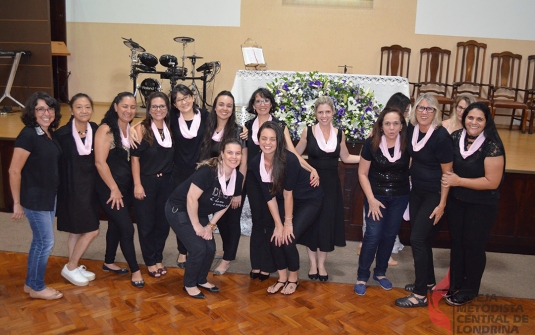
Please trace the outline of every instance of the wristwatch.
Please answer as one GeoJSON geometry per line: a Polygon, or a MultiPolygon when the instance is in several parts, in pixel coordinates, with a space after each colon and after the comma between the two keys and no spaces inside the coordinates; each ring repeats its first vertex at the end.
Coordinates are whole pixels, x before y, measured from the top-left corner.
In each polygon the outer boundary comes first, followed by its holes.
{"type": "Polygon", "coordinates": [[[217,229],[217,225],[214,223],[209,222],[208,224],[212,231],[215,231],[217,229]]]}

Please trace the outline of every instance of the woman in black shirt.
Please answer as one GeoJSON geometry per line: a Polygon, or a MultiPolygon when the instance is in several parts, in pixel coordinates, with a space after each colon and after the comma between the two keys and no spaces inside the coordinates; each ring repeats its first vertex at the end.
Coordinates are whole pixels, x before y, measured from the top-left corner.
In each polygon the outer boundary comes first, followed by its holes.
{"type": "Polygon", "coordinates": [[[36,92],[29,99],[21,115],[22,121],[25,125],[15,141],[15,146],[9,172],[9,177],[13,201],[13,212],[12,219],[18,220],[26,216],[30,224],[33,236],[28,258],[27,275],[23,291],[33,298],[52,300],[61,298],[63,294],[55,289],[45,286],[44,279],[49,255],[54,243],[54,235],[53,228],[56,205],[56,196],[59,182],[58,167],[58,160],[61,154],[60,146],[52,136],[53,130],[58,127],[61,118],[60,109],[55,99],[43,92],[36,92]]]}
{"type": "Polygon", "coordinates": [[[168,200],[165,208],[167,220],[188,251],[188,257],[186,261],[184,276],[184,289],[190,297],[201,299],[206,298],[198,288],[206,289],[211,292],[219,292],[219,288],[207,281],[207,276],[215,254],[215,243],[213,239],[212,231],[216,229],[216,224],[230,204],[232,197],[241,194],[241,188],[243,177],[240,172],[235,170],[240,165],[242,148],[241,143],[237,139],[229,139],[222,145],[220,155],[200,163],[198,169],[185,181],[174,190],[168,200]],[[212,223],[208,219],[209,214],[213,214],[212,223]]]}
{"type": "Polygon", "coordinates": [[[376,264],[373,277],[383,289],[388,290],[392,289],[392,283],[385,277],[389,259],[402,221],[402,217],[409,200],[409,163],[410,159],[406,147],[407,129],[405,119],[401,110],[387,107],[382,111],[373,127],[372,136],[367,139],[362,150],[359,168],[359,181],[365,196],[366,231],[364,235],[360,254],[357,281],[353,290],[359,295],[364,295],[366,291],[366,283],[370,276],[370,268],[375,258],[376,264]]]}
{"type": "Polygon", "coordinates": [[[452,241],[450,264],[450,287],[446,297],[446,302],[451,305],[458,306],[469,302],[478,296],[481,280],[486,264],[485,246],[490,236],[490,232],[497,218],[499,194],[498,188],[502,180],[505,166],[505,151],[501,140],[494,123],[489,107],[485,104],[478,102],[469,105],[465,110],[462,116],[462,129],[452,133],[454,148],[453,172],[446,173],[442,178],[442,187],[451,187],[449,194],[447,213],[449,228],[452,241]]]}
{"type": "Polygon", "coordinates": [[[438,232],[438,223],[444,212],[449,188],[441,186],[441,178],[443,174],[452,170],[453,148],[451,137],[441,123],[441,113],[436,98],[430,94],[422,94],[415,103],[415,107],[410,116],[411,123],[408,127],[408,150],[412,160],[410,170],[412,189],[410,193],[409,208],[411,231],[410,238],[415,268],[415,283],[404,286],[406,290],[413,294],[396,300],[396,305],[403,308],[427,306],[427,291],[433,289],[436,283],[434,271],[433,257],[431,242],[438,232]]]}
{"type": "Polygon", "coordinates": [[[134,127],[138,137],[142,139],[141,143],[135,149],[131,149],[131,162],[134,185],[134,208],[142,254],[150,276],[157,278],[167,274],[167,270],[163,265],[163,252],[170,228],[165,215],[165,203],[173,189],[172,171],[173,153],[172,139],[169,129],[169,99],[163,92],[153,92],[146,101],[146,116],[142,123],[134,127]]]}
{"type": "Polygon", "coordinates": [[[301,167],[298,158],[291,152],[287,150],[282,127],[277,123],[268,120],[260,128],[258,132],[258,138],[261,151],[250,163],[250,168],[261,186],[264,197],[275,225],[271,239],[271,250],[279,276],[278,281],[267,289],[268,293],[273,294],[281,291],[282,294],[289,295],[294,293],[298,286],[299,254],[295,243],[315,221],[315,217],[321,207],[323,194],[321,187],[314,187],[310,185],[310,174],[301,167]]]}

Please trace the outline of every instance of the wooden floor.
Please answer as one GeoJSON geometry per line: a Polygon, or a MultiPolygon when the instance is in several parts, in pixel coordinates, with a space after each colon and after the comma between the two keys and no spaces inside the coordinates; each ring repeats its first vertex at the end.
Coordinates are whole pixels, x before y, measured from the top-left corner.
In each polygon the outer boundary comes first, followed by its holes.
{"type": "Polygon", "coordinates": [[[274,279],[263,282],[249,280],[248,275],[229,274],[209,279],[221,288],[221,293],[207,293],[207,300],[196,300],[188,297],[182,289],[183,270],[172,267],[166,276],[160,279],[144,276],[147,284],[142,290],[130,286],[129,276],[106,273],[100,270],[101,262],[88,260],[82,262],[97,274],[97,279],[85,287],[76,287],[65,281],[59,274],[67,258],[53,257],[49,259],[46,283],[63,292],[64,298],[54,301],[33,300],[22,291],[26,269],[27,253],[0,252],[0,334],[246,334],[332,334],[452,334],[448,330],[432,323],[441,319],[445,326],[453,327],[453,334],[465,334],[473,332],[479,327],[493,325],[514,334],[535,334],[535,300],[492,298],[472,303],[472,310],[464,310],[446,305],[443,300],[435,299],[438,308],[403,309],[395,307],[394,300],[407,294],[400,289],[385,291],[378,287],[369,287],[365,297],[354,294],[352,285],[303,281],[294,295],[284,296],[280,294],[268,295],[265,289],[273,283],[274,279]],[[472,321],[475,314],[487,316],[486,323],[472,321]],[[488,315],[494,315],[495,319],[488,322],[488,315]],[[502,319],[496,319],[497,315],[502,315],[502,319]]]}

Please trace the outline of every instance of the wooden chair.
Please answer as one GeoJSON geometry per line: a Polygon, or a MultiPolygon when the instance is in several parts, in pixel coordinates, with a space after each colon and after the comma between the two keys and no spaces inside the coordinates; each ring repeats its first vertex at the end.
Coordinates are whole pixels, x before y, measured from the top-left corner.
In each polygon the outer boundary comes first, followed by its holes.
{"type": "MultiPolygon", "coordinates": [[[[380,75],[393,76],[398,76],[403,77],[408,79],[409,72],[410,60],[411,49],[397,45],[393,45],[391,46],[385,46],[381,48],[381,54],[380,75]]],[[[415,102],[413,96],[410,96],[411,102],[415,102]]],[[[416,85],[413,83],[409,82],[410,85],[416,85]]],[[[414,87],[413,92],[414,94],[414,87]]]]}
{"type": "Polygon", "coordinates": [[[532,134],[534,130],[535,112],[535,55],[528,56],[528,61],[526,79],[524,103],[528,106],[530,110],[529,127],[529,134],[532,134]]]}
{"type": "Polygon", "coordinates": [[[482,97],[483,87],[486,86],[483,82],[483,78],[486,52],[487,45],[474,40],[470,40],[466,42],[457,42],[457,48],[452,95],[452,100],[454,100],[458,94],[471,94],[479,101],[483,102],[490,105],[488,98],[489,95],[487,91],[487,98],[482,97]]]}
{"type": "Polygon", "coordinates": [[[524,102],[518,100],[520,72],[522,56],[518,54],[514,54],[508,51],[491,54],[491,65],[489,79],[489,84],[490,98],[493,118],[496,116],[507,116],[511,118],[509,129],[512,129],[513,122],[516,119],[521,121],[520,130],[525,134],[527,116],[529,108],[524,102]],[[512,109],[512,113],[502,114],[495,113],[498,108],[503,109],[512,109]],[[520,118],[516,116],[516,109],[523,110],[520,118]]]}
{"type": "MultiPolygon", "coordinates": [[[[450,59],[451,51],[437,47],[430,48],[424,48],[420,50],[420,63],[419,67],[418,82],[415,84],[416,94],[412,96],[419,96],[424,93],[431,93],[435,95],[438,102],[442,106],[443,114],[446,105],[451,106],[454,102],[454,101],[448,91],[450,85],[448,83],[450,59]]],[[[445,115],[448,115],[451,110],[450,106],[450,111],[445,115]]]]}

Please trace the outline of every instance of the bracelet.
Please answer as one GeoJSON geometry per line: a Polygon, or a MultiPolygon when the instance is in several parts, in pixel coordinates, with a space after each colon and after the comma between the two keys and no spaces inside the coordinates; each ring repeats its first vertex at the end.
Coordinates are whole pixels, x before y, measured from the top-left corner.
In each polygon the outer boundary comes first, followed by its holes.
{"type": "Polygon", "coordinates": [[[285,217],[285,220],[292,220],[293,218],[293,216],[289,217],[285,217]]]}
{"type": "Polygon", "coordinates": [[[209,222],[208,225],[212,231],[215,231],[217,229],[217,225],[213,223],[209,222]]]}
{"type": "Polygon", "coordinates": [[[293,224],[286,224],[283,226],[288,226],[293,227],[293,224]]]}

